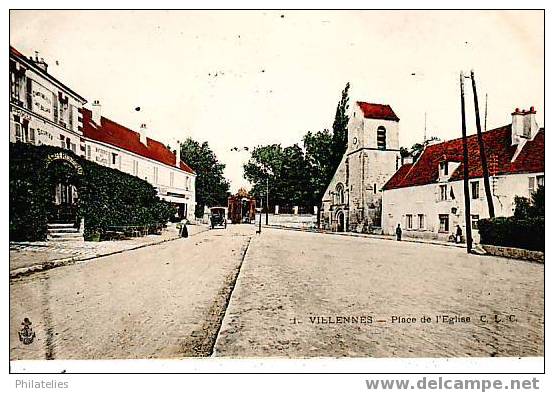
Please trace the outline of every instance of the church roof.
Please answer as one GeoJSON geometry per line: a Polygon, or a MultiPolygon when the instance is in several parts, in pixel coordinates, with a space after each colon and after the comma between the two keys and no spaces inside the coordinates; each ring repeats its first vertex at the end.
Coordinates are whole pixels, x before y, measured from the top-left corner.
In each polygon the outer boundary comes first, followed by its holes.
{"type": "MultiPolygon", "coordinates": [[[[99,126],[92,121],[92,112],[84,107],[82,110],[83,118],[83,133],[85,137],[114,146],[133,153],[143,157],[151,159],[167,165],[175,167],[176,159],[176,155],[161,142],[148,138],[146,146],[140,142],[140,134],[125,127],[105,117],[101,117],[101,125],[99,126]]],[[[179,167],[183,171],[193,174],[195,173],[185,162],[181,161],[179,167]]]]}
{"type": "Polygon", "coordinates": [[[355,103],[359,106],[363,113],[365,118],[372,119],[390,120],[395,121],[399,121],[399,119],[390,106],[388,105],[377,104],[358,101],[355,103]]]}
{"type": "MultiPolygon", "coordinates": [[[[511,145],[511,124],[482,133],[490,175],[544,172],[545,165],[544,160],[545,151],[544,138],[544,128],[540,130],[532,140],[527,140],[513,163],[512,160],[519,145],[511,145]]],[[[447,141],[427,146],[415,163],[402,166],[389,180],[384,186],[384,190],[423,185],[437,182],[439,175],[439,163],[445,161],[461,163],[448,179],[452,181],[463,180],[464,165],[463,160],[463,149],[462,138],[447,141]]],[[[483,176],[477,137],[477,134],[468,136],[469,178],[478,178],[483,176]]]]}

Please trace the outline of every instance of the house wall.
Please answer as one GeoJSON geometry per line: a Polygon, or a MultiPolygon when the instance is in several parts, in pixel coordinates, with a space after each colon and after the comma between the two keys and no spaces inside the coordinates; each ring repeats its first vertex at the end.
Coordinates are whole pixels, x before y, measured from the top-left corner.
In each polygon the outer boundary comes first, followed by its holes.
{"type": "MultiPolygon", "coordinates": [[[[465,226],[463,180],[448,182],[439,182],[420,186],[408,187],[383,191],[383,233],[390,235],[394,235],[397,224],[401,224],[404,236],[428,238],[445,240],[456,231],[456,225],[460,225],[465,236],[465,226]],[[449,215],[449,231],[441,232],[439,226],[439,214],[449,215]],[[441,200],[440,184],[447,184],[447,200],[441,200]],[[419,228],[418,215],[424,214],[424,228],[419,228]],[[408,228],[407,217],[412,214],[412,229],[408,228]],[[454,197],[451,197],[451,189],[454,197]]],[[[537,177],[544,177],[544,173],[533,173],[529,174],[516,174],[491,177],[491,187],[496,216],[512,216],[514,209],[514,196],[530,197],[530,193],[537,189],[538,182],[537,177]],[[533,188],[529,187],[529,178],[533,178],[533,188]]],[[[480,219],[489,217],[483,178],[470,179],[470,191],[471,213],[480,219]],[[476,200],[472,198],[471,185],[474,181],[479,183],[479,196],[476,200]]],[[[472,228],[472,235],[475,242],[479,242],[479,235],[477,229],[472,228]]]]}
{"type": "Polygon", "coordinates": [[[36,71],[16,57],[10,57],[10,106],[9,133],[10,143],[19,141],[36,145],[47,145],[62,146],[71,150],[79,155],[84,155],[82,133],[82,119],[80,110],[85,102],[63,86],[55,83],[36,71]],[[17,72],[16,68],[22,71],[17,72]]]}

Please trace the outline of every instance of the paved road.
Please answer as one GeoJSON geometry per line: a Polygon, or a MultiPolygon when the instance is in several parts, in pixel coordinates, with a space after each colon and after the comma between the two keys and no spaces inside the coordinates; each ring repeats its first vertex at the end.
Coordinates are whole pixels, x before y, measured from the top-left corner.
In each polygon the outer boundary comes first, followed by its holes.
{"type": "Polygon", "coordinates": [[[211,351],[230,291],[254,227],[233,225],[226,230],[213,230],[191,237],[97,259],[80,264],[62,267],[10,281],[10,359],[99,359],[122,358],[169,358],[191,356],[207,356],[211,351]],[[30,345],[20,344],[17,334],[24,317],[30,318],[38,338],[30,345]]]}
{"type": "Polygon", "coordinates": [[[269,229],[265,229],[262,235],[252,239],[231,298],[215,348],[215,356],[250,357],[338,357],[345,356],[366,357],[543,356],[544,318],[544,265],[487,256],[467,255],[463,249],[441,246],[269,229]],[[430,316],[430,322],[420,322],[423,316],[430,316]],[[442,315],[449,317],[443,322],[442,315]]]}

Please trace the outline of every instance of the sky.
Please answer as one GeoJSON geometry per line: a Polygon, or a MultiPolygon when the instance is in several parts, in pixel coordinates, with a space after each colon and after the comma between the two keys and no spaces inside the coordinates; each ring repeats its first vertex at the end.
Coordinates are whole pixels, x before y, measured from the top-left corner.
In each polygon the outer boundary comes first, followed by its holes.
{"type": "MultiPolygon", "coordinates": [[[[306,132],[332,127],[336,107],[345,84],[351,82],[350,100],[389,104],[400,119],[400,144],[405,147],[422,141],[427,113],[427,134],[444,140],[461,137],[459,72],[475,71],[482,119],[487,95],[487,129],[509,124],[515,108],[536,107],[539,126],[544,125],[544,23],[542,11],[10,11],[10,44],[28,56],[36,52],[49,64],[49,72],[89,101],[87,107],[97,98],[102,103],[102,115],[135,130],[143,123],[147,124],[151,138],[174,145],[187,137],[208,142],[220,161],[226,164],[225,175],[231,182],[231,191],[250,186],[243,178],[242,166],[250,156],[244,148],[280,142],[283,146],[299,143],[306,132]]],[[[475,133],[471,84],[466,83],[468,133],[475,133]]]]}

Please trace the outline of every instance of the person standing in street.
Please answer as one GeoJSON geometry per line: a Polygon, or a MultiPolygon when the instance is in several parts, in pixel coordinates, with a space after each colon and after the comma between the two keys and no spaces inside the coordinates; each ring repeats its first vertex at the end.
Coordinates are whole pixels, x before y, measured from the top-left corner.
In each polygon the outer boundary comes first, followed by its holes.
{"type": "Polygon", "coordinates": [[[401,241],[402,231],[401,226],[400,228],[400,224],[399,223],[396,229],[396,235],[397,241],[401,241]]]}
{"type": "Polygon", "coordinates": [[[458,226],[457,224],[456,234],[455,239],[456,243],[461,243],[462,241],[462,229],[459,224],[458,226]]]}

